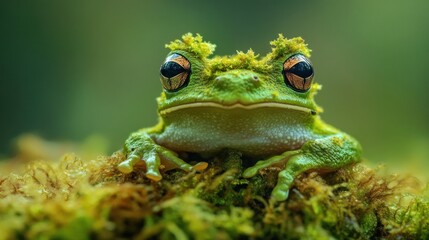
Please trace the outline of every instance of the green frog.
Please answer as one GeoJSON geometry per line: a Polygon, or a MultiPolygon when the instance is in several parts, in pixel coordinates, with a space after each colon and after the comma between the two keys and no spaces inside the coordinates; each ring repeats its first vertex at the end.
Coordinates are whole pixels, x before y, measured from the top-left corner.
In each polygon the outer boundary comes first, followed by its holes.
{"type": "Polygon", "coordinates": [[[157,99],[159,122],[156,126],[142,129],[132,134],[125,142],[124,151],[127,158],[117,166],[122,173],[131,173],[136,163],[143,161],[146,167],[146,177],[159,182],[162,178],[161,172],[174,168],[178,168],[187,171],[203,171],[208,165],[207,161],[192,165],[179,157],[179,153],[196,153],[202,156],[215,155],[226,149],[232,149],[255,161],[242,173],[242,177],[251,178],[265,168],[276,166],[282,169],[278,174],[277,183],[271,194],[273,201],[285,201],[296,177],[305,172],[314,171],[322,172],[335,170],[360,161],[361,148],[359,143],[349,135],[323,122],[320,117],[322,110],[314,101],[314,96],[321,86],[313,81],[314,69],[309,59],[310,51],[303,39],[299,37],[288,39],[281,35],[271,43],[271,52],[262,58],[250,49],[246,52],[239,51],[234,55],[209,57],[215,49],[215,44],[204,41],[201,35],[193,35],[189,33],[165,46],[171,50],[160,69],[160,80],[164,90],[157,99]]]}

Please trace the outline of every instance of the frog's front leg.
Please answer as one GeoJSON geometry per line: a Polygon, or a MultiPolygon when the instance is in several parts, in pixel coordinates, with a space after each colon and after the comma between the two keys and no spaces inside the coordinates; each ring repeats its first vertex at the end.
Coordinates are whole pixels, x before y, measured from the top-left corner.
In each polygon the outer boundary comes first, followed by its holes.
{"type": "Polygon", "coordinates": [[[193,170],[200,171],[204,170],[209,165],[205,162],[200,162],[193,166],[178,158],[176,153],[157,144],[146,131],[142,130],[133,134],[125,141],[124,151],[127,155],[127,159],[121,162],[118,166],[119,170],[124,173],[129,173],[133,171],[133,166],[141,160],[145,162],[146,168],[146,177],[153,180],[158,181],[162,179],[162,176],[159,170],[161,165],[161,160],[167,165],[173,165],[172,168],[178,168],[188,172],[193,170]]]}
{"type": "Polygon", "coordinates": [[[280,162],[287,160],[284,170],[280,171],[278,175],[278,180],[276,185],[271,194],[272,198],[277,201],[282,201],[287,199],[289,191],[295,178],[302,173],[313,170],[315,171],[322,170],[335,170],[350,164],[358,162],[360,159],[361,148],[358,142],[349,136],[343,133],[338,133],[332,135],[308,141],[300,149],[286,152],[281,155],[273,157],[267,160],[257,162],[254,166],[249,168],[243,173],[243,177],[251,177],[257,174],[259,170],[280,162]]]}

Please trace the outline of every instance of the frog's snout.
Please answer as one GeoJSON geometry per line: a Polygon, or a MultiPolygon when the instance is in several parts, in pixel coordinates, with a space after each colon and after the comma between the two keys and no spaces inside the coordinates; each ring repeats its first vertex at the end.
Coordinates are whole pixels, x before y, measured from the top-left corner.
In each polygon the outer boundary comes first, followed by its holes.
{"type": "Polygon", "coordinates": [[[256,73],[251,71],[246,71],[240,70],[242,71],[230,71],[222,74],[218,76],[214,79],[215,83],[215,87],[223,89],[249,89],[254,88],[260,85],[260,81],[261,81],[259,74],[256,73]]]}

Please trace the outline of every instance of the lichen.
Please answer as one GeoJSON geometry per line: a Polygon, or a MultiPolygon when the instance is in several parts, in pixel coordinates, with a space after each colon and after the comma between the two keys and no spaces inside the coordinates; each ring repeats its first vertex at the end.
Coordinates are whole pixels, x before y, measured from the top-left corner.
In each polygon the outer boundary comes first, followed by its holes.
{"type": "MultiPolygon", "coordinates": [[[[384,175],[377,169],[371,169],[361,164],[348,167],[332,173],[322,175],[315,173],[304,174],[297,179],[287,201],[276,203],[269,200],[270,192],[275,185],[278,168],[268,168],[249,180],[241,178],[244,162],[239,152],[227,151],[210,161],[210,167],[203,173],[188,173],[178,170],[167,171],[162,182],[153,182],[144,177],[144,164],[137,165],[131,174],[123,174],[116,169],[116,165],[125,158],[121,153],[85,161],[72,154],[65,155],[60,161],[52,162],[25,160],[26,170],[21,174],[12,173],[0,176],[0,239],[119,239],[127,238],[146,239],[150,238],[165,239],[231,239],[242,238],[265,239],[365,239],[373,238],[398,239],[429,239],[429,204],[427,193],[416,178],[397,175],[384,175]]],[[[193,157],[189,161],[198,160],[193,157]]]]}

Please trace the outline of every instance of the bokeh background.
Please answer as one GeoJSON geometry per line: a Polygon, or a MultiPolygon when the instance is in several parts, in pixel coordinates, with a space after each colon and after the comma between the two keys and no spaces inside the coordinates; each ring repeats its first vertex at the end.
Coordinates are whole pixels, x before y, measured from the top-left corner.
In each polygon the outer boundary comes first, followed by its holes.
{"type": "Polygon", "coordinates": [[[25,133],[34,133],[53,141],[69,141],[80,142],[95,134],[109,143],[107,152],[119,149],[129,133],[139,128],[150,126],[157,122],[155,99],[161,91],[158,75],[159,67],[168,52],[163,45],[187,32],[200,33],[205,39],[218,45],[216,54],[225,55],[251,48],[262,55],[270,51],[268,42],[281,33],[288,37],[303,36],[313,51],[312,61],[316,72],[316,80],[324,86],[316,100],[325,110],[322,116],[326,121],[356,137],[363,145],[366,157],[371,162],[395,162],[401,166],[429,166],[429,82],[428,78],[429,28],[429,1],[181,1],[1,1],[0,7],[0,152],[3,158],[13,155],[14,138],[25,133]]]}

